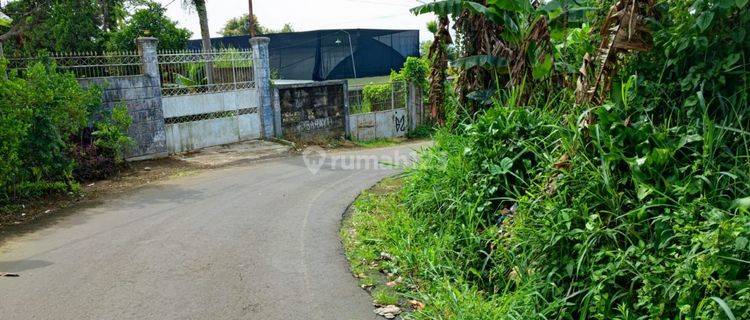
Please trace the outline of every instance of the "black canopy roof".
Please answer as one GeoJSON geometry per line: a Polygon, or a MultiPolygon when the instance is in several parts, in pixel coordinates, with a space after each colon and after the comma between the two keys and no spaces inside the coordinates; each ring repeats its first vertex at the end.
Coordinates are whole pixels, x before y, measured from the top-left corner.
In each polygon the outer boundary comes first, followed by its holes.
{"type": "MultiPolygon", "coordinates": [[[[345,29],[347,30],[323,30],[262,35],[270,38],[269,51],[271,68],[281,79],[312,80],[318,81],[340,79],[355,78],[355,67],[357,78],[388,75],[393,70],[400,70],[408,56],[419,56],[419,30],[412,30],[345,29]],[[355,66],[351,59],[353,51],[355,66]]],[[[249,48],[249,36],[233,36],[211,39],[214,48],[249,48]]],[[[190,40],[188,49],[201,50],[201,40],[190,40]]]]}

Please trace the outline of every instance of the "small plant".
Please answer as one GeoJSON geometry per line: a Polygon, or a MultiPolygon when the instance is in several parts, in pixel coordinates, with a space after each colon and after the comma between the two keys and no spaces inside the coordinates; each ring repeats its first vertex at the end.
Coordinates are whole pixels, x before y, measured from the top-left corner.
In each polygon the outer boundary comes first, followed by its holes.
{"type": "Polygon", "coordinates": [[[110,116],[96,122],[94,126],[96,130],[92,134],[94,138],[94,145],[110,155],[116,162],[122,162],[124,159],[123,155],[127,148],[134,144],[133,139],[128,136],[128,132],[132,123],[132,119],[125,105],[118,105],[112,109],[110,116]]]}
{"type": "Polygon", "coordinates": [[[432,125],[427,124],[423,124],[418,126],[414,129],[408,132],[406,136],[411,139],[418,139],[429,138],[434,133],[435,129],[436,128],[432,125]]]}
{"type": "Polygon", "coordinates": [[[384,306],[391,305],[399,305],[399,297],[391,290],[385,287],[381,287],[373,291],[372,295],[374,300],[373,300],[375,304],[384,306]]]}

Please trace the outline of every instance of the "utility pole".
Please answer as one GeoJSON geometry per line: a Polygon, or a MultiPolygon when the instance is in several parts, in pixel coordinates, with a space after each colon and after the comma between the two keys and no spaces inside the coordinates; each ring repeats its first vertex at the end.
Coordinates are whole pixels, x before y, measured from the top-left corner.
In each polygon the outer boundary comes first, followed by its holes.
{"type": "Polygon", "coordinates": [[[253,11],[253,5],[252,0],[248,0],[249,4],[249,30],[251,38],[256,36],[255,23],[255,17],[253,11]]]}

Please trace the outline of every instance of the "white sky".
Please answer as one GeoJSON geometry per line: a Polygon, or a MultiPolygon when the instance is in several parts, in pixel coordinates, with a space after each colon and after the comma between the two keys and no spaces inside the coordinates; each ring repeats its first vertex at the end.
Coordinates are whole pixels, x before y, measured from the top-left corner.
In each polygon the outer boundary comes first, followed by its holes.
{"type": "MultiPolygon", "coordinates": [[[[420,5],[420,1],[414,0],[254,0],[253,5],[255,14],[263,26],[273,29],[279,29],[286,23],[291,23],[295,31],[302,31],[322,29],[368,28],[383,29],[420,29],[420,41],[431,39],[431,35],[426,29],[426,23],[434,17],[427,15],[416,17],[409,12],[410,8],[420,5]]],[[[218,32],[230,18],[236,17],[248,12],[248,0],[207,0],[209,26],[212,36],[219,36],[218,32]]],[[[193,33],[193,38],[200,38],[200,30],[197,15],[182,7],[182,0],[156,0],[167,7],[167,15],[181,26],[190,29],[193,33]]]]}

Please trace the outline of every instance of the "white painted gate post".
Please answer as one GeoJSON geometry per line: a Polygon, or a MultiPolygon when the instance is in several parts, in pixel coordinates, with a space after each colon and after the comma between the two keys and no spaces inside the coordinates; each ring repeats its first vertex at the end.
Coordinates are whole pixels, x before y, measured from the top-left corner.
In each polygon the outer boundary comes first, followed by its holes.
{"type": "Polygon", "coordinates": [[[271,40],[266,37],[257,37],[249,39],[253,52],[253,61],[255,85],[258,92],[259,104],[259,109],[261,125],[261,136],[266,139],[274,137],[274,113],[272,101],[272,92],[270,74],[271,76],[268,46],[271,40]]]}

